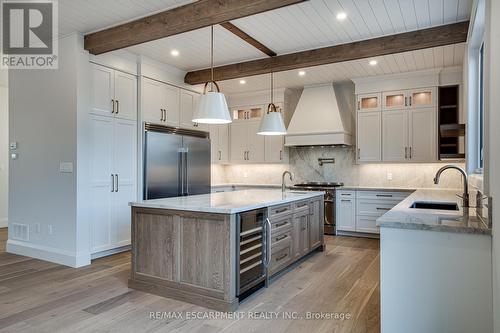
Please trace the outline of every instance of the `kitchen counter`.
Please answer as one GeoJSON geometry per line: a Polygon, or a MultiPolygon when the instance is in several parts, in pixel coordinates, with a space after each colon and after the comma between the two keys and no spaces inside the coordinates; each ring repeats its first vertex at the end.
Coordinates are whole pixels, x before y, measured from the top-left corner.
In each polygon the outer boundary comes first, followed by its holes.
{"type": "MultiPolygon", "coordinates": [[[[479,217],[475,208],[462,208],[462,199],[457,196],[461,192],[454,190],[426,189],[418,189],[388,212],[377,219],[377,225],[382,228],[391,228],[448,232],[472,234],[478,234],[491,235],[491,230],[485,222],[479,217]],[[452,203],[457,203],[459,207],[459,211],[454,211],[427,209],[414,209],[409,207],[416,201],[452,203]]],[[[473,202],[474,195],[471,195],[471,202],[473,202]]]]}
{"type": "Polygon", "coordinates": [[[252,189],[250,190],[245,190],[226,192],[222,192],[200,195],[149,200],[130,203],[131,207],[152,208],[198,212],[226,214],[235,214],[240,212],[272,206],[316,197],[325,195],[322,191],[289,191],[283,192],[280,190],[264,190],[252,189]]]}
{"type": "Polygon", "coordinates": [[[340,190],[361,191],[368,191],[389,192],[413,192],[417,189],[402,188],[394,187],[380,187],[360,186],[352,186],[346,185],[337,189],[340,190]]]}

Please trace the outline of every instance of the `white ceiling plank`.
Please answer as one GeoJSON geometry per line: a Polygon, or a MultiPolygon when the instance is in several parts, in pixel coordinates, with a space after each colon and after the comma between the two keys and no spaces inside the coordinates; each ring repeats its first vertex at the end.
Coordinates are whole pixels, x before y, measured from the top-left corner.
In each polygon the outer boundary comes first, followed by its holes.
{"type": "Polygon", "coordinates": [[[443,56],[444,66],[446,67],[453,66],[454,64],[454,52],[455,46],[453,45],[448,45],[443,47],[443,56]]]}
{"type": "MultiPolygon", "coordinates": [[[[354,4],[356,7],[372,36],[377,36],[385,34],[385,33],[378,21],[373,10],[373,9],[368,0],[357,0],[354,4]]],[[[392,25],[389,26],[392,28],[392,25]]]]}
{"type": "Polygon", "coordinates": [[[463,64],[464,55],[465,51],[465,43],[461,43],[459,44],[455,44],[454,53],[454,66],[462,66],[463,64]]]}
{"type": "Polygon", "coordinates": [[[417,70],[421,70],[427,68],[425,62],[423,51],[424,50],[417,50],[412,52],[416,67],[417,70]]]}
{"type": "MultiPolygon", "coordinates": [[[[355,28],[359,33],[361,39],[369,38],[374,36],[368,27],[365,21],[358,8],[353,0],[338,0],[340,4],[343,9],[347,14],[347,19],[352,22],[355,28]]],[[[331,0],[327,2],[334,2],[334,0],[331,0]]]]}
{"type": "Polygon", "coordinates": [[[443,12],[444,8],[444,1],[446,0],[431,0],[427,3],[429,3],[430,21],[431,25],[442,25],[444,22],[444,16],[443,12]]]}
{"type": "Polygon", "coordinates": [[[466,20],[470,19],[470,15],[472,6],[472,0],[459,0],[458,8],[457,13],[457,20],[460,21],[466,20]]]}
{"type": "Polygon", "coordinates": [[[394,28],[388,12],[384,2],[384,0],[369,0],[369,4],[375,16],[375,18],[382,30],[382,34],[392,34],[397,32],[394,28]]]}
{"type": "Polygon", "coordinates": [[[432,48],[427,48],[429,49],[423,49],[422,51],[426,68],[431,68],[435,67],[434,57],[434,53],[432,48]]]}
{"type": "Polygon", "coordinates": [[[409,71],[413,71],[417,70],[416,62],[413,55],[413,52],[409,51],[411,52],[407,52],[403,53],[403,56],[406,64],[409,71]]]}
{"type": "Polygon", "coordinates": [[[407,31],[420,29],[419,28],[416,16],[414,4],[412,0],[399,0],[399,4],[401,11],[405,24],[407,31]]]}
{"type": "Polygon", "coordinates": [[[421,27],[430,26],[431,22],[430,17],[430,13],[429,2],[425,0],[416,0],[418,1],[413,1],[415,13],[417,19],[417,23],[418,27],[421,27]]]}
{"type": "Polygon", "coordinates": [[[444,55],[443,48],[441,47],[436,47],[438,48],[433,48],[434,58],[434,63],[436,67],[443,67],[444,65],[444,55]]]}
{"type": "Polygon", "coordinates": [[[404,20],[399,2],[399,0],[384,0],[385,9],[387,10],[389,18],[390,19],[395,32],[395,33],[399,33],[407,31],[404,20]]]}
{"type": "Polygon", "coordinates": [[[400,54],[395,54],[393,55],[399,69],[399,72],[406,72],[408,71],[408,67],[405,61],[404,56],[402,53],[398,53],[400,54]]]}
{"type": "Polygon", "coordinates": [[[444,14],[443,21],[446,24],[450,23],[455,22],[457,21],[459,0],[445,0],[444,3],[443,16],[444,14]]]}

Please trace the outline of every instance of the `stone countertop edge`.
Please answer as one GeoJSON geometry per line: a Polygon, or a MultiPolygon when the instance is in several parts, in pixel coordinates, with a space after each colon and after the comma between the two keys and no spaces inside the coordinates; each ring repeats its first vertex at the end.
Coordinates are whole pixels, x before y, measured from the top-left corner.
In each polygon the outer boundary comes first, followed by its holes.
{"type": "Polygon", "coordinates": [[[225,214],[236,214],[242,212],[284,204],[316,197],[324,197],[324,191],[289,191],[285,192],[286,198],[280,190],[254,190],[246,190],[227,192],[223,192],[199,195],[188,196],[130,202],[128,206],[143,208],[148,208],[183,211],[212,213],[225,214]],[[247,197],[248,203],[244,202],[247,197]],[[237,199],[231,198],[236,196],[237,199]]]}
{"type": "Polygon", "coordinates": [[[450,190],[428,189],[418,189],[389,211],[376,220],[376,225],[382,228],[391,228],[413,230],[419,230],[445,232],[469,234],[487,235],[491,235],[492,231],[482,219],[477,216],[476,210],[473,206],[465,210],[461,205],[461,200],[457,195],[461,191],[450,190]],[[409,207],[416,201],[456,203],[459,207],[459,211],[432,210],[430,209],[414,209],[409,207]]]}

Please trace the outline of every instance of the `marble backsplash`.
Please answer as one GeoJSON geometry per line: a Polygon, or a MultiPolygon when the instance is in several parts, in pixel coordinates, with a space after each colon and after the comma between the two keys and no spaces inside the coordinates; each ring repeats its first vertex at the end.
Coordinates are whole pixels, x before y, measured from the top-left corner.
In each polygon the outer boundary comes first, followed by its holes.
{"type": "MultiPolygon", "coordinates": [[[[458,172],[451,170],[444,172],[438,185],[434,185],[433,181],[436,171],[446,163],[376,164],[355,164],[355,153],[353,148],[325,147],[299,147],[289,149],[289,164],[262,164],[212,165],[212,184],[234,183],[245,184],[281,184],[281,175],[284,170],[289,170],[295,174],[294,183],[309,181],[316,181],[343,182],[347,185],[352,186],[384,187],[421,188],[462,188],[462,177],[458,172]],[[318,158],[335,158],[335,164],[325,164],[319,167],[318,158]],[[391,175],[393,180],[389,179],[391,175]]],[[[452,163],[459,166],[464,168],[464,163],[452,163]]]]}

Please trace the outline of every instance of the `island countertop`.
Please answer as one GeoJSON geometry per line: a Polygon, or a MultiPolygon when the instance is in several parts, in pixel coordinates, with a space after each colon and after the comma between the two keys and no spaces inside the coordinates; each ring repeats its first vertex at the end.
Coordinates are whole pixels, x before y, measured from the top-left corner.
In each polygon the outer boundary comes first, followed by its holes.
{"type": "Polygon", "coordinates": [[[325,195],[323,191],[296,191],[266,190],[251,189],[238,191],[224,192],[160,199],[146,200],[135,202],[131,202],[130,206],[135,207],[164,209],[197,212],[217,213],[224,214],[232,214],[266,207],[298,201],[325,195]]]}
{"type": "Polygon", "coordinates": [[[423,230],[440,231],[462,233],[491,235],[491,230],[485,222],[478,215],[478,209],[472,207],[466,208],[462,207],[462,199],[457,196],[459,193],[455,190],[429,189],[418,189],[388,212],[377,219],[377,225],[381,227],[404,229],[423,230]],[[459,211],[453,211],[429,209],[415,209],[410,207],[415,201],[428,202],[458,203],[459,211]]]}

